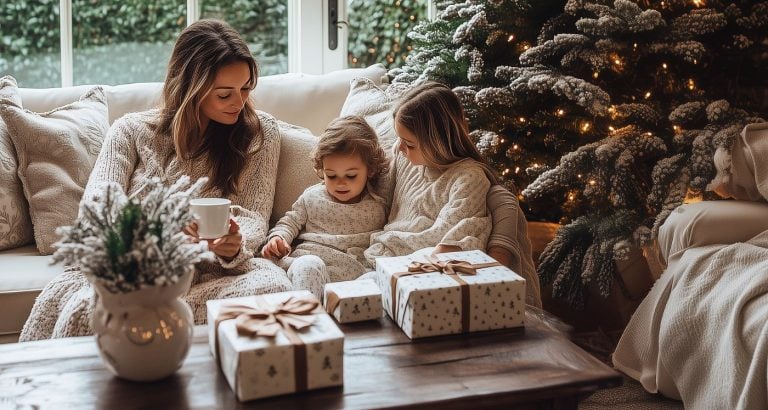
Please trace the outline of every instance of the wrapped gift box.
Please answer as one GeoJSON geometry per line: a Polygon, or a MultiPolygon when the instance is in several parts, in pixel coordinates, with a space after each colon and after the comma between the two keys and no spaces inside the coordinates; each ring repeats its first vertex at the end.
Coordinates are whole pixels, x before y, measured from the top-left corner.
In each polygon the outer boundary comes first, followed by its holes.
{"type": "Polygon", "coordinates": [[[357,280],[329,283],[325,285],[325,305],[326,311],[334,317],[340,323],[348,323],[381,318],[383,313],[381,296],[381,292],[374,280],[370,279],[357,280]]]}
{"type": "Polygon", "coordinates": [[[514,272],[481,251],[466,251],[436,254],[436,262],[441,263],[453,260],[466,262],[474,266],[476,274],[448,274],[444,272],[409,272],[417,269],[415,263],[427,262],[428,255],[419,251],[409,256],[376,258],[377,280],[382,292],[384,310],[411,339],[423,337],[524,326],[525,298],[525,280],[514,272]]]}
{"type": "Polygon", "coordinates": [[[325,312],[317,299],[308,290],[207,301],[210,348],[226,378],[239,400],[243,401],[313,389],[343,385],[343,347],[344,335],[330,316],[325,312]],[[298,317],[299,321],[313,320],[311,324],[301,329],[286,329],[274,320],[276,314],[257,316],[268,318],[263,323],[272,323],[271,327],[277,326],[274,336],[251,336],[237,325],[244,317],[220,320],[219,313],[249,311],[245,307],[256,308],[255,312],[271,311],[291,298],[311,301],[317,304],[308,315],[288,315],[287,320],[298,317]]]}

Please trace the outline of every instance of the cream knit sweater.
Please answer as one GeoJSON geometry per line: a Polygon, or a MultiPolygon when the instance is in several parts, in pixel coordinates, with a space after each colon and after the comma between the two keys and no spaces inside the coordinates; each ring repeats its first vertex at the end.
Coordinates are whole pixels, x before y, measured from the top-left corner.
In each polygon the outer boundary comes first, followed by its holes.
{"type": "MultiPolygon", "coordinates": [[[[186,297],[193,310],[196,323],[204,323],[206,318],[205,301],[211,299],[291,290],[291,285],[284,271],[268,260],[253,258],[265,239],[273,203],[280,144],[280,132],[275,119],[267,114],[259,113],[264,139],[260,150],[251,149],[242,176],[238,192],[228,197],[237,206],[233,212],[243,238],[242,248],[238,256],[228,263],[222,259],[199,266],[196,278],[186,297]]],[[[107,181],[118,182],[130,194],[140,191],[148,179],[158,176],[164,183],[172,183],[182,175],[188,175],[194,180],[209,175],[210,170],[204,160],[180,160],[176,158],[172,138],[163,136],[156,136],[151,127],[158,117],[158,109],[144,112],[128,114],[115,122],[108,132],[84,193],[84,198],[92,198],[102,192],[101,186],[107,181]]],[[[38,298],[20,336],[20,340],[34,340],[55,337],[83,335],[92,333],[90,322],[94,293],[86,278],[76,269],[69,269],[46,286],[38,298]]],[[[201,193],[201,197],[221,197],[220,189],[207,187],[201,193]]]]}

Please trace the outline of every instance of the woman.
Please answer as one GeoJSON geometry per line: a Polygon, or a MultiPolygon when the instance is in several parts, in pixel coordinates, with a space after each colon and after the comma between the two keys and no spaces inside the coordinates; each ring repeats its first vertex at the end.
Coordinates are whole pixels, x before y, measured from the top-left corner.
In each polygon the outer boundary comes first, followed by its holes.
{"type": "MultiPolygon", "coordinates": [[[[159,177],[168,184],[182,175],[188,175],[194,180],[207,175],[209,181],[200,194],[204,197],[227,197],[236,205],[228,234],[209,244],[217,259],[198,267],[198,274],[186,298],[192,308],[196,324],[206,320],[205,300],[291,290],[291,285],[284,271],[268,260],[253,257],[266,236],[274,194],[281,135],[275,120],[269,115],[256,111],[248,97],[257,82],[257,66],[246,44],[236,31],[224,22],[213,20],[201,20],[187,27],[180,35],[173,49],[163,90],[161,108],[130,114],[116,121],[109,130],[85,190],[84,199],[101,191],[104,182],[118,182],[129,194],[140,193],[147,178],[159,177]]],[[[38,298],[20,336],[20,341],[91,334],[90,319],[94,298],[93,290],[84,275],[75,268],[71,268],[47,285],[38,298]]],[[[192,225],[186,232],[196,237],[196,226],[192,225]]]]}

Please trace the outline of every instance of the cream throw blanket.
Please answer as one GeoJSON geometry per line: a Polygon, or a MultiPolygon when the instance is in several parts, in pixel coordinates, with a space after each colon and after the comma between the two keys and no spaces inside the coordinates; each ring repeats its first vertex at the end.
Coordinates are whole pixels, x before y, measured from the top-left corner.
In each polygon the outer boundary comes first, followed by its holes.
{"type": "Polygon", "coordinates": [[[615,367],[639,381],[646,390],[682,400],[686,407],[694,409],[764,409],[768,400],[767,378],[768,368],[768,232],[762,232],[747,242],[728,245],[711,245],[687,250],[678,262],[668,268],[639,307],[624,332],[613,357],[615,367]]]}

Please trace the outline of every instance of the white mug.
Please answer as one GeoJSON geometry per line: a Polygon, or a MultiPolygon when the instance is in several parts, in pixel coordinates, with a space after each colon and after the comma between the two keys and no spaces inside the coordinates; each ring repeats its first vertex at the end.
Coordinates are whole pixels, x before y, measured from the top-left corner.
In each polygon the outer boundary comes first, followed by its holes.
{"type": "Polygon", "coordinates": [[[229,230],[230,209],[231,201],[225,198],[198,198],[190,200],[190,210],[196,220],[198,227],[198,237],[201,239],[214,239],[219,238],[227,234],[229,230]]]}

